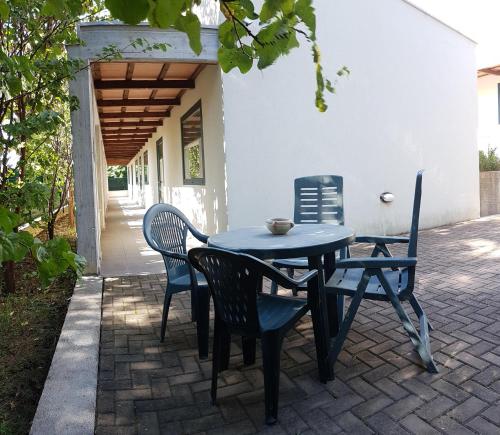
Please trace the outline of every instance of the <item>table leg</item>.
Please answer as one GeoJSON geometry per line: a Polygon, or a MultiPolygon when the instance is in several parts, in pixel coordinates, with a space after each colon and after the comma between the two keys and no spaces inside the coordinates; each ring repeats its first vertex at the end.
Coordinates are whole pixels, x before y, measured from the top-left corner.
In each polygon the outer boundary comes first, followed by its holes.
{"type": "Polygon", "coordinates": [[[329,380],[333,380],[333,370],[328,360],[329,347],[328,326],[327,321],[326,302],[324,285],[323,266],[321,256],[308,257],[308,265],[310,270],[317,269],[318,273],[317,277],[308,281],[308,289],[307,296],[312,318],[316,348],[319,376],[321,382],[325,383],[329,380]]]}
{"type": "MultiPolygon", "coordinates": [[[[339,303],[338,296],[326,293],[326,301],[329,330],[329,338],[337,336],[339,329],[339,322],[341,322],[343,318],[343,303],[339,303]]],[[[335,252],[324,255],[324,270],[325,282],[328,282],[335,270],[335,265],[336,259],[335,252]]]]}

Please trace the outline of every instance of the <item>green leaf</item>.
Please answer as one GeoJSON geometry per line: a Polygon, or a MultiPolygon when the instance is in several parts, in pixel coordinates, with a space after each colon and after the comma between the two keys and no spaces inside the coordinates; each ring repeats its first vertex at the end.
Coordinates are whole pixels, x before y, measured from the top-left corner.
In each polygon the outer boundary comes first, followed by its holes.
{"type": "Polygon", "coordinates": [[[134,25],[139,23],[147,17],[149,10],[149,4],[148,0],[105,0],[105,4],[113,16],[128,24],[134,25]]]}
{"type": "Polygon", "coordinates": [[[177,19],[178,19],[185,4],[185,0],[158,0],[156,3],[156,7],[153,12],[154,17],[157,23],[160,28],[167,28],[174,25],[177,19]]]}
{"type": "Polygon", "coordinates": [[[297,0],[295,7],[295,11],[297,15],[304,23],[309,29],[312,34],[312,39],[315,39],[316,25],[316,19],[314,7],[312,5],[312,0],[297,0]]]}
{"type": "Polygon", "coordinates": [[[0,19],[4,21],[5,21],[8,19],[10,12],[10,8],[6,0],[0,0],[0,19]]]}
{"type": "Polygon", "coordinates": [[[293,13],[295,4],[294,0],[282,0],[281,3],[281,9],[285,15],[289,15],[293,13]]]}
{"type": "Polygon", "coordinates": [[[280,0],[265,0],[265,1],[261,9],[261,11],[259,15],[261,22],[265,22],[276,16],[281,7],[280,0]]]}
{"type": "Polygon", "coordinates": [[[202,49],[201,42],[201,27],[199,19],[196,15],[191,12],[187,12],[186,15],[178,17],[178,19],[175,26],[177,29],[186,33],[189,39],[190,46],[194,53],[198,55],[200,54],[202,49]]]}
{"type": "Polygon", "coordinates": [[[219,63],[223,71],[227,73],[235,67],[239,68],[240,72],[244,74],[250,70],[253,64],[253,59],[249,55],[251,52],[251,47],[243,45],[243,49],[240,48],[235,48],[227,49],[229,48],[220,47],[218,53],[219,63]],[[247,54],[242,50],[246,50],[247,54]]]}
{"type": "Polygon", "coordinates": [[[47,0],[41,11],[42,15],[53,17],[57,17],[61,16],[64,12],[66,4],[65,6],[65,0],[47,0]]]}
{"type": "Polygon", "coordinates": [[[240,0],[239,2],[241,6],[245,11],[247,17],[253,20],[258,18],[259,17],[255,12],[255,7],[252,1],[250,0],[240,0]]]}
{"type": "Polygon", "coordinates": [[[257,50],[257,55],[259,59],[257,65],[258,69],[264,69],[269,66],[273,64],[281,54],[281,50],[277,49],[276,46],[267,45],[257,50]]]}
{"type": "Polygon", "coordinates": [[[219,43],[226,48],[235,48],[235,43],[237,39],[234,32],[233,21],[227,20],[220,25],[218,30],[219,38],[219,43]]]}

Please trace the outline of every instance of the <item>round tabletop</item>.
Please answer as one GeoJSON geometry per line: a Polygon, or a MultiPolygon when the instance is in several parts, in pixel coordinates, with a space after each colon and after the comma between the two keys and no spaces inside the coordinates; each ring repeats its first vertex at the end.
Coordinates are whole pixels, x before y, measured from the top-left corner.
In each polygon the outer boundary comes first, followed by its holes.
{"type": "Polygon", "coordinates": [[[286,235],[272,235],[265,226],[257,227],[247,227],[214,235],[208,238],[208,246],[252,255],[261,259],[277,259],[318,256],[340,249],[350,244],[354,239],[355,235],[352,229],[343,225],[321,224],[304,224],[293,227],[286,235]]]}

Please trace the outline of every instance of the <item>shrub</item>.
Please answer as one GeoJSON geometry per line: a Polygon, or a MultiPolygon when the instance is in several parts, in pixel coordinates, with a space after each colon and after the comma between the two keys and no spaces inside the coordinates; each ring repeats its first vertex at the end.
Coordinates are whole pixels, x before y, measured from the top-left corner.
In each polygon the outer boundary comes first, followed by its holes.
{"type": "Polygon", "coordinates": [[[496,153],[496,148],[488,147],[487,153],[481,150],[479,152],[479,166],[480,172],[491,171],[500,171],[500,160],[496,153]]]}

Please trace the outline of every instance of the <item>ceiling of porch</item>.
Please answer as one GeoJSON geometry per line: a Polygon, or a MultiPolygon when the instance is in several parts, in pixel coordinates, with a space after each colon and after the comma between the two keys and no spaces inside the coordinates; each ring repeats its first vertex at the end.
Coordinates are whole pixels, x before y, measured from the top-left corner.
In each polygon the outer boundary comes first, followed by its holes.
{"type": "Polygon", "coordinates": [[[92,73],[106,157],[108,164],[113,165],[126,165],[144,145],[162,123],[164,118],[169,117],[172,109],[176,106],[181,104],[182,97],[187,90],[195,88],[195,80],[206,64],[188,63],[141,62],[94,62],[92,66],[92,73]]]}

